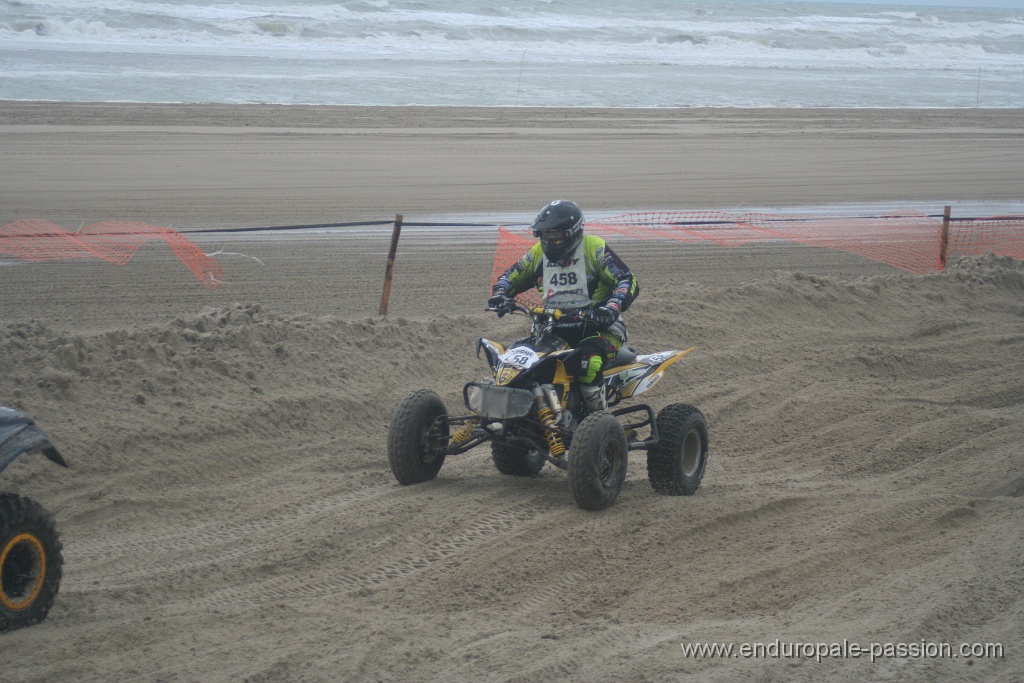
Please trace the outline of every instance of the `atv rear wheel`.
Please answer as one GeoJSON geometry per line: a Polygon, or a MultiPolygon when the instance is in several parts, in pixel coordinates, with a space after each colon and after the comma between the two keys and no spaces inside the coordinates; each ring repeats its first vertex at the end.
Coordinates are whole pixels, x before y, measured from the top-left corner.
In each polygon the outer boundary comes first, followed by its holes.
{"type": "Polygon", "coordinates": [[[62,575],[62,548],[52,517],[41,505],[30,499],[11,494],[0,494],[0,633],[38,623],[45,618],[57,595],[62,575]]]}
{"type": "Polygon", "coordinates": [[[597,510],[606,508],[614,504],[624,484],[627,469],[628,445],[622,425],[614,415],[601,411],[587,416],[576,429],[568,453],[567,473],[569,485],[578,506],[584,509],[597,510]]]}
{"type": "Polygon", "coordinates": [[[659,444],[648,449],[648,476],[653,489],[661,495],[693,495],[700,485],[706,465],[709,444],[707,422],[700,410],[691,405],[679,403],[667,406],[657,415],[657,425],[659,444]]]}
{"type": "Polygon", "coordinates": [[[544,466],[545,461],[542,455],[535,449],[491,441],[491,446],[493,463],[501,474],[513,476],[533,476],[539,473],[544,466]]]}
{"type": "Polygon", "coordinates": [[[416,390],[397,405],[392,416],[388,434],[388,459],[391,470],[400,484],[409,485],[424,482],[435,478],[445,459],[449,435],[449,428],[446,408],[437,394],[429,390],[416,390]]]}

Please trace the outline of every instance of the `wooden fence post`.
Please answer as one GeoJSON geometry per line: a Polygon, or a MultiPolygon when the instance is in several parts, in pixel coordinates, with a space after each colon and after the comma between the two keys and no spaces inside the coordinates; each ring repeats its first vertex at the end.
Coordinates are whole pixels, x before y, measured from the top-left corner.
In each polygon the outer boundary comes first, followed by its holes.
{"type": "Polygon", "coordinates": [[[394,270],[398,242],[401,230],[403,218],[402,214],[396,214],[387,262],[385,277],[379,311],[379,315],[383,316],[387,315],[391,286],[394,270]]]}
{"type": "Polygon", "coordinates": [[[944,209],[943,219],[940,242],[940,251],[939,255],[940,269],[944,270],[947,262],[947,256],[951,211],[951,207],[947,204],[944,209]]]}

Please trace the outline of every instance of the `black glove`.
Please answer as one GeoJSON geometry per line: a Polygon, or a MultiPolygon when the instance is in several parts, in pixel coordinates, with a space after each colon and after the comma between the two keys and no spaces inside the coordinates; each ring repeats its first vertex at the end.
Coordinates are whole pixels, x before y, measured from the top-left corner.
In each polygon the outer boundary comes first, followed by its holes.
{"type": "Polygon", "coordinates": [[[488,310],[496,310],[499,318],[512,310],[514,303],[514,299],[504,292],[496,292],[488,300],[488,310]]]}
{"type": "Polygon", "coordinates": [[[607,330],[616,320],[619,312],[617,307],[606,305],[592,309],[592,318],[595,325],[603,331],[607,330]]]}

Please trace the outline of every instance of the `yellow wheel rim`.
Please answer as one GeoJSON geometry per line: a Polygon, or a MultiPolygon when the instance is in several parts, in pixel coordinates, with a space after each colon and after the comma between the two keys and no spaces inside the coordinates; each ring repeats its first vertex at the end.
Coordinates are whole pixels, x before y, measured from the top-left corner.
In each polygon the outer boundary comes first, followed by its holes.
{"type": "Polygon", "coordinates": [[[16,536],[9,541],[0,554],[0,602],[7,610],[16,611],[24,609],[32,604],[41,593],[46,573],[46,553],[41,541],[34,534],[24,533],[16,536]]]}

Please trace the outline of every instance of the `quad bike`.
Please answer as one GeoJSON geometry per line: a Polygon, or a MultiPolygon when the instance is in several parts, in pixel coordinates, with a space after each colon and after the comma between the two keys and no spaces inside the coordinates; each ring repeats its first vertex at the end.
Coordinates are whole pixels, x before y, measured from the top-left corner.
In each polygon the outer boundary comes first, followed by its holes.
{"type": "MultiPolygon", "coordinates": [[[[40,622],[45,618],[57,595],[62,575],[62,548],[52,517],[40,504],[28,498],[8,493],[0,493],[0,633],[40,622]]],[[[9,408],[0,407],[0,473],[20,455],[41,452],[54,463],[67,468],[67,463],[45,435],[28,416],[9,408]]]]}
{"type": "Polygon", "coordinates": [[[424,389],[414,391],[395,407],[388,434],[388,461],[399,484],[410,485],[434,479],[448,455],[460,454],[490,440],[493,462],[502,475],[535,476],[547,462],[566,471],[570,489],[579,507],[596,511],[615,503],[626,478],[628,450],[646,450],[648,478],[655,492],[668,495],[692,495],[698,488],[704,473],[708,450],[707,420],[696,407],[683,403],[670,404],[657,413],[647,404],[611,409],[621,401],[648,391],[663,376],[664,370],[694,349],[674,350],[642,355],[625,345],[603,369],[602,381],[609,410],[588,413],[579,385],[567,371],[576,351],[553,332],[556,321],[593,320],[591,308],[564,309],[540,306],[529,308],[515,301],[506,312],[528,314],[532,320],[532,333],[507,347],[482,337],[477,344],[477,355],[485,352],[493,377],[464,385],[463,396],[470,415],[452,418],[437,393],[424,389]]]}

